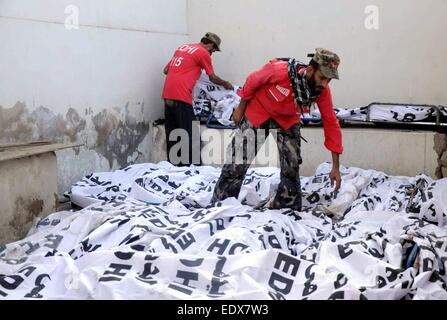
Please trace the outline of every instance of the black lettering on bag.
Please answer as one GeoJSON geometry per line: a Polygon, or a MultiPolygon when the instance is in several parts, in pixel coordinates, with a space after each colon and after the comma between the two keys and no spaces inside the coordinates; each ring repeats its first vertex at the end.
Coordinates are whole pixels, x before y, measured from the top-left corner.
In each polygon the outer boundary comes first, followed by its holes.
{"type": "Polygon", "coordinates": [[[178,251],[173,244],[169,243],[167,239],[164,237],[162,237],[161,240],[162,244],[166,250],[167,249],[170,250],[175,253],[178,253],[178,251]]]}
{"type": "Polygon", "coordinates": [[[289,279],[275,272],[273,272],[270,277],[269,280],[268,285],[277,292],[278,292],[285,295],[289,294],[293,284],[293,279],[289,279]]]}
{"type": "Polygon", "coordinates": [[[220,218],[217,219],[213,220],[209,222],[208,223],[210,227],[210,236],[213,236],[215,233],[213,229],[215,224],[215,231],[220,231],[225,229],[224,224],[224,219],[220,218]]]}
{"type": "Polygon", "coordinates": [[[344,291],[337,291],[333,293],[329,296],[328,300],[343,300],[344,298],[344,291]]]}
{"type": "Polygon", "coordinates": [[[240,248],[239,252],[241,252],[248,248],[249,248],[249,246],[242,243],[237,243],[233,245],[232,245],[230,249],[229,250],[229,254],[232,255],[236,253],[236,249],[240,248]]]}
{"type": "Polygon", "coordinates": [[[150,219],[149,222],[153,224],[155,226],[159,228],[165,228],[168,226],[164,224],[161,220],[157,218],[158,219],[150,219]]]}
{"type": "Polygon", "coordinates": [[[349,256],[353,253],[353,249],[349,248],[348,245],[337,245],[338,251],[341,258],[344,259],[349,256]]]}
{"type": "Polygon", "coordinates": [[[184,250],[186,249],[196,241],[193,235],[189,232],[187,233],[182,235],[177,241],[177,242],[182,250],[184,250]]]}
{"type": "Polygon", "coordinates": [[[285,296],[279,292],[275,292],[269,291],[269,295],[272,299],[273,300],[286,300],[285,296]]]}
{"type": "Polygon", "coordinates": [[[108,269],[104,272],[103,277],[99,278],[99,282],[101,282],[120,281],[126,274],[126,270],[127,271],[131,270],[132,266],[123,264],[111,263],[108,269]]]}
{"type": "Polygon", "coordinates": [[[433,267],[434,263],[432,259],[430,258],[424,258],[423,261],[423,269],[422,267],[423,272],[432,271],[433,271],[433,267]]]}
{"type": "Polygon", "coordinates": [[[63,236],[50,234],[52,235],[48,235],[44,237],[48,240],[47,241],[43,246],[52,249],[57,249],[59,245],[63,238],[63,236]]]}
{"type": "Polygon", "coordinates": [[[281,246],[279,241],[276,236],[272,234],[268,236],[268,241],[270,245],[272,248],[276,248],[281,249],[281,246]]]}
{"type": "Polygon", "coordinates": [[[18,272],[19,273],[15,275],[8,276],[4,275],[0,275],[0,286],[8,290],[13,290],[17,289],[24,280],[25,279],[21,275],[17,275],[22,273],[25,277],[29,277],[36,269],[36,267],[28,266],[18,271],[18,272]]]}
{"type": "Polygon", "coordinates": [[[160,270],[155,266],[154,268],[153,264],[153,260],[154,261],[159,258],[157,257],[159,256],[147,255],[145,257],[146,262],[147,261],[151,261],[147,263],[145,263],[143,272],[137,275],[136,279],[145,283],[152,285],[157,283],[157,280],[153,279],[153,275],[158,274],[160,270]]]}
{"type": "Polygon", "coordinates": [[[209,252],[213,252],[213,249],[215,248],[219,249],[217,251],[218,256],[219,255],[225,254],[224,253],[228,246],[230,242],[230,240],[228,239],[222,239],[223,240],[221,244],[220,239],[215,239],[213,243],[208,247],[207,251],[209,252]]]}
{"type": "Polygon", "coordinates": [[[182,282],[178,282],[172,283],[168,285],[169,288],[174,289],[188,295],[191,295],[193,291],[190,289],[194,289],[196,288],[188,284],[192,281],[198,281],[198,274],[199,273],[180,270],[178,270],[177,273],[176,277],[181,279],[183,280],[182,282]]]}
{"type": "Polygon", "coordinates": [[[35,282],[35,286],[29,293],[25,295],[25,298],[29,298],[42,299],[43,297],[40,293],[45,287],[45,285],[43,283],[44,279],[49,278],[47,279],[51,280],[50,276],[47,274],[42,274],[37,277],[35,282]]]}
{"type": "Polygon", "coordinates": [[[274,268],[283,272],[287,274],[290,274],[295,277],[298,271],[300,265],[300,261],[297,259],[283,253],[279,252],[276,260],[274,266],[274,268]],[[284,264],[283,268],[281,269],[280,269],[282,264],[284,264]],[[290,271],[290,267],[292,268],[290,271]]]}
{"type": "MultiPolygon", "coordinates": [[[[215,270],[213,272],[213,277],[211,281],[211,286],[209,290],[209,296],[215,297],[224,295],[224,293],[220,292],[220,288],[224,285],[228,283],[229,282],[223,278],[228,277],[223,271],[223,268],[226,262],[226,258],[224,257],[217,257],[218,259],[215,270]]],[[[207,290],[208,288],[210,286],[207,286],[207,290]]]]}
{"type": "Polygon", "coordinates": [[[133,256],[136,253],[134,252],[122,252],[116,251],[118,252],[114,252],[114,255],[121,260],[130,260],[133,256]]]}
{"type": "Polygon", "coordinates": [[[348,279],[343,273],[339,273],[335,282],[334,281],[334,285],[335,289],[338,289],[346,285],[348,281],[348,279]]]}

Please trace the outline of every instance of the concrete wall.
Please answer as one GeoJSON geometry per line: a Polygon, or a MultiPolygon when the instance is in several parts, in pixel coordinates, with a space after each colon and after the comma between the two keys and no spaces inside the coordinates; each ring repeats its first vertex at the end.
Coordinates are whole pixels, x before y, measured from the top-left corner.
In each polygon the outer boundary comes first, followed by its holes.
{"type": "MultiPolygon", "coordinates": [[[[325,0],[317,2],[301,0],[246,0],[242,1],[188,0],[188,28],[190,41],[198,41],[205,31],[214,31],[222,37],[222,52],[212,55],[216,73],[238,85],[242,85],[248,75],[274,57],[295,57],[307,62],[307,53],[313,52],[316,47],[325,47],[338,53],[341,57],[340,80],[331,82],[335,107],[353,107],[364,106],[374,101],[447,105],[447,93],[444,82],[447,59],[447,42],[443,40],[440,30],[447,30],[447,0],[430,0],[422,2],[417,0],[325,0]],[[370,28],[373,16],[370,10],[371,5],[378,9],[378,29],[370,28]]],[[[391,174],[415,175],[424,172],[433,176],[436,166],[436,155],[433,149],[433,134],[429,133],[376,130],[343,130],[345,152],[342,158],[342,164],[386,171],[391,174]]],[[[322,129],[306,129],[302,131],[310,141],[309,145],[303,144],[304,161],[302,171],[306,175],[312,174],[317,164],[331,159],[329,153],[322,146],[322,129]]]]}
{"type": "MultiPolygon", "coordinates": [[[[342,129],[343,137],[344,151],[341,157],[341,164],[345,166],[353,166],[368,169],[373,169],[385,172],[391,175],[414,176],[423,173],[436,179],[437,155],[433,149],[434,145],[434,132],[422,131],[407,131],[364,129],[350,129],[342,129]]],[[[322,129],[312,128],[304,128],[301,133],[309,143],[302,143],[302,151],[303,163],[301,169],[302,174],[307,175],[312,175],[319,164],[326,161],[331,161],[331,155],[323,146],[324,137],[322,129]]]]}
{"type": "Polygon", "coordinates": [[[164,78],[162,69],[178,45],[187,41],[186,0],[94,0],[42,0],[38,1],[18,0],[0,0],[0,143],[47,139],[57,142],[78,142],[85,145],[79,149],[58,152],[60,192],[66,191],[72,183],[92,171],[106,171],[135,162],[145,162],[150,160],[152,121],[163,116],[163,108],[160,98],[164,78]],[[76,10],[78,14],[79,29],[72,29],[76,21],[76,10]]]}
{"type": "Polygon", "coordinates": [[[51,213],[56,211],[57,199],[57,182],[58,178],[56,169],[57,165],[56,156],[52,151],[45,154],[0,162],[0,202],[1,206],[0,211],[0,245],[21,239],[25,236],[35,219],[44,217],[51,213]]]}
{"type": "Polygon", "coordinates": [[[434,139],[434,149],[436,152],[437,159],[438,163],[436,170],[436,177],[439,178],[447,178],[447,134],[436,133],[434,139]]]}
{"type": "MultiPolygon", "coordinates": [[[[345,166],[351,166],[382,171],[390,175],[403,176],[415,176],[419,174],[425,174],[437,179],[436,171],[438,164],[438,156],[434,150],[434,139],[435,133],[427,131],[404,131],[348,128],[342,130],[343,136],[344,152],[341,157],[341,164],[345,166]]],[[[324,146],[323,128],[308,128],[302,128],[301,133],[308,143],[301,141],[301,153],[303,160],[299,173],[304,176],[313,176],[319,164],[332,161],[331,154],[324,146]]],[[[225,151],[230,141],[231,130],[213,129],[202,126],[201,130],[202,142],[202,161],[203,165],[222,166],[226,158],[225,151]]],[[[279,167],[279,161],[277,148],[274,138],[270,135],[254,160],[251,166],[274,166],[279,167]]],[[[166,144],[163,125],[155,127],[153,139],[157,142],[157,147],[153,150],[155,162],[166,160],[166,144]]]]}
{"type": "MultiPolygon", "coordinates": [[[[81,148],[58,152],[59,168],[59,192],[66,191],[72,183],[91,171],[108,171],[133,162],[157,161],[160,157],[159,132],[152,132],[151,121],[163,116],[163,108],[159,98],[164,79],[161,70],[179,44],[189,41],[198,41],[206,31],[214,31],[223,37],[222,52],[213,55],[216,73],[236,84],[242,84],[248,74],[273,57],[290,55],[306,60],[306,53],[319,46],[330,48],[339,53],[342,59],[340,80],[332,83],[335,106],[363,106],[374,100],[396,102],[446,104],[447,94],[443,87],[444,72],[447,61],[447,43],[440,40],[439,30],[446,30],[447,1],[429,0],[422,4],[415,0],[351,0],[323,1],[316,6],[312,1],[296,0],[269,1],[265,0],[224,1],[210,0],[39,0],[0,0],[0,116],[0,143],[44,139],[60,142],[77,142],[85,144],[81,148]],[[379,30],[366,30],[365,25],[367,5],[376,5],[379,10],[379,30]],[[72,29],[78,9],[79,28],[72,29]]],[[[363,160],[352,155],[344,158],[361,165],[363,160]]],[[[376,146],[379,141],[364,137],[363,143],[376,146]]],[[[398,172],[400,165],[387,170],[398,172]]],[[[405,145],[406,137],[398,142],[405,145]]],[[[389,137],[383,131],[381,137],[389,137]]]]}
{"type": "Polygon", "coordinates": [[[191,41],[196,41],[208,30],[215,32],[222,37],[222,52],[213,55],[216,73],[236,84],[242,84],[248,74],[260,67],[271,58],[292,56],[308,61],[306,54],[321,46],[334,50],[341,56],[340,81],[332,81],[332,85],[335,105],[339,107],[353,107],[366,105],[374,101],[437,104],[447,105],[447,91],[444,83],[447,60],[447,42],[443,40],[442,30],[447,30],[447,0],[429,0],[422,2],[418,0],[325,0],[316,2],[305,0],[281,0],[277,1],[263,0],[229,0],[225,1],[211,0],[188,0],[188,28],[191,41]],[[369,25],[371,14],[364,11],[370,4],[378,7],[379,29],[366,29],[365,22],[369,25]]]}

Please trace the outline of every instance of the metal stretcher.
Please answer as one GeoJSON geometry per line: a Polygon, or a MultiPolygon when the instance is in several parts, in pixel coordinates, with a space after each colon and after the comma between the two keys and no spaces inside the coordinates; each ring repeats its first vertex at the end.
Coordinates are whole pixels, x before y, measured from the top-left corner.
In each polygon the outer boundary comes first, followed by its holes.
{"type": "MultiPolygon", "coordinates": [[[[447,108],[444,106],[438,105],[418,104],[388,103],[380,102],[373,102],[363,108],[367,108],[366,109],[365,119],[345,119],[343,118],[339,120],[346,124],[354,124],[358,125],[363,123],[376,124],[399,125],[407,125],[424,126],[447,127],[447,116],[443,116],[441,112],[441,108],[447,108]],[[427,108],[433,110],[432,115],[425,120],[421,121],[393,121],[381,119],[376,119],[371,116],[371,109],[376,106],[397,107],[404,107],[427,108]]],[[[322,122],[320,117],[302,117],[302,121],[305,125],[311,122],[316,123],[322,122]]]]}
{"type": "MultiPolygon", "coordinates": [[[[346,123],[354,123],[358,124],[367,122],[368,123],[398,124],[414,125],[435,126],[443,126],[447,127],[447,119],[443,122],[442,115],[440,108],[446,108],[440,105],[416,104],[390,103],[377,102],[373,102],[366,106],[366,120],[350,119],[340,119],[346,123]],[[375,119],[371,117],[371,108],[375,106],[386,106],[391,108],[397,106],[403,107],[407,107],[426,108],[433,109],[433,113],[434,117],[427,118],[427,121],[389,121],[381,119],[375,119]]],[[[216,118],[211,114],[207,118],[205,123],[207,128],[226,129],[233,129],[236,127],[233,125],[223,125],[217,122],[216,118]]],[[[306,125],[310,123],[317,124],[322,121],[321,117],[317,117],[301,116],[301,122],[306,125]]]]}

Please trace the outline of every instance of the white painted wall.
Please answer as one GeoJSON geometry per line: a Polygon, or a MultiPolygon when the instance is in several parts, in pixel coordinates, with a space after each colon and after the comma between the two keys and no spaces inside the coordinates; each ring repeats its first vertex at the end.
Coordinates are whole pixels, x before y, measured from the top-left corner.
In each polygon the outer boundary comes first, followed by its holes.
{"type": "MultiPolygon", "coordinates": [[[[417,0],[323,0],[317,2],[302,0],[229,0],[225,1],[211,0],[188,0],[188,28],[190,41],[196,41],[207,31],[215,32],[222,37],[222,52],[212,56],[216,74],[241,86],[249,74],[263,65],[271,58],[292,56],[307,62],[307,53],[313,52],[316,47],[325,47],[338,53],[341,57],[340,80],[331,82],[332,91],[335,107],[354,107],[365,106],[374,101],[423,104],[447,105],[447,92],[444,81],[447,62],[447,43],[442,31],[447,30],[447,0],[430,0],[422,2],[417,0]],[[365,21],[369,15],[364,10],[371,5],[378,7],[379,30],[365,28],[365,21]]],[[[344,130],[343,131],[345,149],[341,164],[381,170],[394,175],[416,175],[423,172],[433,176],[436,165],[436,156],[433,150],[433,133],[409,132],[381,130],[344,130]]],[[[313,174],[317,165],[324,161],[330,161],[330,155],[322,145],[323,135],[321,129],[304,129],[303,133],[310,140],[309,144],[303,144],[304,163],[301,169],[304,175],[313,174]]]]}
{"type": "MultiPolygon", "coordinates": [[[[73,108],[86,123],[85,128],[71,138],[85,145],[80,150],[59,152],[59,191],[64,191],[82,176],[92,171],[108,171],[119,166],[115,158],[112,162],[98,152],[98,133],[91,118],[105,110],[114,117],[112,122],[143,121],[146,125],[163,115],[163,107],[159,97],[164,79],[161,70],[179,44],[189,41],[196,42],[207,31],[217,32],[223,38],[222,51],[212,56],[217,74],[237,84],[242,84],[248,74],[261,66],[271,57],[290,56],[305,59],[307,53],[320,46],[332,49],[341,55],[340,80],[332,83],[335,106],[362,106],[374,101],[447,104],[447,93],[443,84],[447,54],[447,45],[439,31],[446,30],[447,2],[443,0],[430,0],[423,2],[412,0],[325,0],[316,5],[313,1],[295,0],[270,1],[266,0],[223,1],[211,0],[0,0],[0,111],[8,111],[19,102],[26,106],[28,115],[42,106],[54,115],[49,122],[59,117],[66,122],[68,108],[73,108]],[[364,12],[366,5],[377,5],[379,9],[379,30],[365,30],[364,25],[366,16],[364,12]],[[70,12],[64,12],[69,4],[79,8],[79,30],[67,30],[64,24],[70,12]]],[[[160,158],[158,142],[151,130],[134,152],[128,155],[127,162],[153,161],[160,158]]],[[[350,152],[358,147],[358,142],[346,135],[346,164],[362,166],[363,160],[350,152]]],[[[317,163],[325,156],[317,152],[307,152],[317,163]]],[[[421,171],[422,162],[413,162],[409,172],[421,171]]],[[[405,144],[407,138],[393,135],[394,143],[405,144]]],[[[393,166],[382,169],[394,174],[401,168],[393,166]]],[[[378,141],[365,138],[361,141],[376,146],[378,141]]],[[[378,133],[377,139],[388,138],[388,133],[378,133]]],[[[0,136],[0,142],[12,142],[10,138],[0,136]]]]}
{"type": "MultiPolygon", "coordinates": [[[[342,130],[343,136],[344,151],[341,157],[341,164],[345,166],[353,166],[365,169],[373,169],[384,172],[391,175],[404,176],[415,176],[419,174],[425,174],[435,178],[435,172],[437,165],[437,156],[433,149],[434,143],[434,132],[424,131],[406,131],[350,128],[342,130]]],[[[318,165],[323,162],[331,162],[331,154],[323,145],[324,138],[322,129],[316,128],[304,128],[301,133],[309,143],[301,143],[303,162],[301,169],[302,175],[313,175],[318,165]]]]}
{"type": "MultiPolygon", "coordinates": [[[[437,156],[433,149],[434,145],[434,133],[429,131],[389,130],[381,130],[360,128],[343,129],[343,136],[344,152],[341,157],[341,164],[346,167],[351,166],[382,171],[390,175],[401,176],[413,176],[424,174],[436,179],[435,170],[438,165],[437,156]]],[[[304,127],[300,132],[307,142],[301,141],[301,154],[303,161],[299,171],[302,176],[313,176],[319,164],[326,162],[332,162],[331,153],[324,146],[324,136],[322,128],[304,127]]],[[[202,143],[202,164],[220,167],[224,164],[227,156],[225,152],[231,139],[232,129],[212,129],[202,125],[201,129],[202,143]]],[[[276,142],[271,134],[259,150],[257,156],[252,163],[252,167],[267,166],[280,167],[276,142]]],[[[156,162],[166,160],[166,148],[164,130],[164,126],[157,126],[153,138],[157,142],[157,146],[154,150],[154,158],[156,162]]]]}
{"type": "MultiPolygon", "coordinates": [[[[76,134],[75,140],[86,145],[79,150],[58,152],[60,182],[59,187],[61,192],[84,175],[92,171],[110,171],[110,160],[97,152],[98,136],[91,118],[104,110],[126,123],[128,116],[148,124],[163,116],[163,107],[160,97],[164,79],[162,69],[178,45],[187,41],[186,0],[42,0],[38,1],[24,0],[0,0],[0,105],[4,110],[12,108],[18,101],[24,103],[29,113],[42,106],[64,119],[69,108],[75,109],[86,122],[86,129],[76,134]],[[70,4],[79,8],[79,29],[69,30],[63,24],[73,11],[65,11],[70,4]],[[123,112],[128,104],[128,112],[123,112]]],[[[151,140],[149,133],[127,160],[141,162],[150,160],[151,140]]],[[[12,142],[10,137],[0,137],[0,142],[12,142]]],[[[113,160],[113,169],[120,165],[113,160]]],[[[17,140],[29,137],[17,135],[17,140]]]]}
{"type": "Polygon", "coordinates": [[[308,61],[306,55],[317,47],[325,47],[338,53],[341,57],[340,74],[340,81],[332,81],[332,85],[335,105],[341,107],[354,107],[366,105],[374,101],[437,104],[447,105],[447,90],[445,90],[445,74],[447,62],[447,44],[443,33],[447,28],[447,1],[443,0],[352,0],[322,0],[317,2],[306,0],[229,0],[225,1],[211,0],[188,0],[188,27],[190,39],[196,41],[207,30],[215,32],[222,37],[222,52],[213,55],[216,73],[236,84],[243,84],[248,74],[260,67],[271,58],[292,56],[308,61]],[[379,30],[369,30],[365,29],[365,8],[370,5],[376,5],[379,10],[379,30]]]}

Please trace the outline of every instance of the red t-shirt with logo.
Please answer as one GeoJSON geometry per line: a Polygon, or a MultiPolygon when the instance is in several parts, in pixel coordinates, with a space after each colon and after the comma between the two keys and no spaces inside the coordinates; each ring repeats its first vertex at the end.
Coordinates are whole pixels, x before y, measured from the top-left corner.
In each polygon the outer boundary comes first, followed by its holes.
{"type": "MultiPolygon", "coordinates": [[[[297,112],[293,97],[293,93],[288,73],[288,65],[287,61],[272,60],[258,70],[249,75],[242,89],[238,90],[238,95],[243,99],[248,101],[245,115],[252,125],[256,128],[272,117],[285,131],[300,121],[300,116],[297,112]]],[[[328,150],[341,154],[343,151],[341,131],[339,123],[334,110],[330,88],[328,85],[315,101],[320,111],[324,129],[325,145],[328,150]]],[[[302,68],[299,72],[304,72],[302,68]]]]}
{"type": "Polygon", "coordinates": [[[172,58],[166,66],[167,69],[167,73],[162,95],[162,99],[168,99],[182,101],[192,105],[192,91],[200,75],[203,68],[208,76],[214,73],[210,53],[201,44],[186,44],[179,47],[175,52],[172,58]]]}

